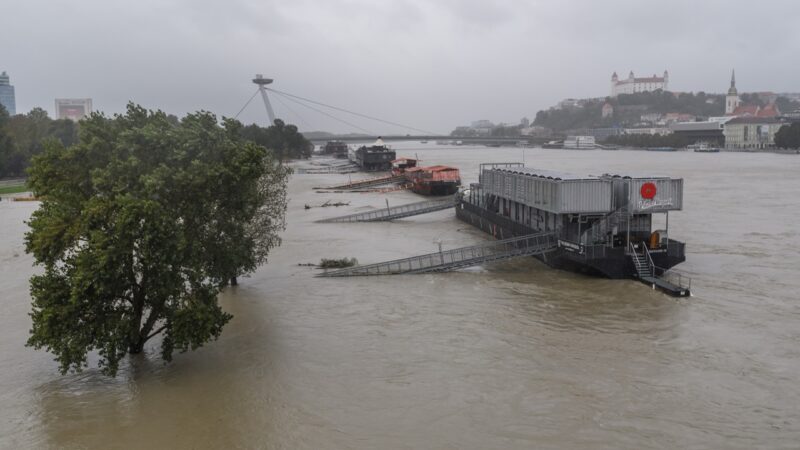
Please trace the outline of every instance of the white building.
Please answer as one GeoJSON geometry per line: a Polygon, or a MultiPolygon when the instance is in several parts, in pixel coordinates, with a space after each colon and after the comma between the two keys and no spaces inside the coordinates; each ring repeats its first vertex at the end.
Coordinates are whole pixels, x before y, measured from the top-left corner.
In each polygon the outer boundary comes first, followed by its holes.
{"type": "Polygon", "coordinates": [[[632,70],[627,79],[620,79],[615,71],[612,75],[611,82],[611,97],[615,97],[621,94],[632,94],[642,92],[649,92],[659,90],[668,91],[669,74],[665,69],[663,77],[659,77],[654,74],[652,77],[638,78],[635,77],[632,70]]]}
{"type": "Polygon", "coordinates": [[[72,99],[56,99],[55,101],[56,119],[69,119],[74,121],[78,121],[91,114],[93,110],[92,107],[92,98],[74,98],[72,99]]]}
{"type": "Polygon", "coordinates": [[[725,115],[732,115],[739,106],[741,102],[735,84],[735,73],[736,72],[732,71],[731,82],[730,87],[726,96],[725,115]]]}

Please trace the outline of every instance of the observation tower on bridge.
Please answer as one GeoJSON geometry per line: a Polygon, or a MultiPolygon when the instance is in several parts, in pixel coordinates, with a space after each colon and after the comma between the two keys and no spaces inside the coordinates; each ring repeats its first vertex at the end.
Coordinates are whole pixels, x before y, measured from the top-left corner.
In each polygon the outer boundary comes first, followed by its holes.
{"type": "Polygon", "coordinates": [[[275,115],[273,109],[269,100],[265,86],[271,84],[274,79],[264,78],[262,74],[256,74],[254,79],[251,81],[255,84],[259,86],[259,92],[260,92],[270,121],[269,126],[273,125],[275,121],[275,115]]]}

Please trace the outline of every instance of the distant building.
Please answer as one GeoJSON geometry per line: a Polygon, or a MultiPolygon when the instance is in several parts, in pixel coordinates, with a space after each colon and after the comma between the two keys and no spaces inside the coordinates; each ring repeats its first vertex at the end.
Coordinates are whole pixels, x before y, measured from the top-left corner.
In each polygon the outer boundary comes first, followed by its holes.
{"type": "Polygon", "coordinates": [[[760,99],[768,103],[763,107],[757,104],[742,104],[735,83],[735,72],[732,70],[731,83],[726,97],[725,114],[729,116],[738,117],[774,118],[781,115],[780,111],[775,103],[777,95],[768,92],[756,93],[760,99]]]}
{"type": "Polygon", "coordinates": [[[741,101],[738,95],[738,92],[735,85],[735,73],[736,72],[732,71],[730,87],[726,96],[726,100],[725,115],[732,115],[736,109],[740,105],[741,101]]]}
{"type": "Polygon", "coordinates": [[[658,113],[648,113],[640,116],[640,121],[643,122],[656,123],[661,120],[662,116],[662,114],[658,113]]]}
{"type": "Polygon", "coordinates": [[[12,116],[16,114],[15,93],[14,86],[10,84],[10,77],[4,70],[0,76],[0,102],[6,110],[12,116]]]}
{"type": "Polygon", "coordinates": [[[642,92],[649,92],[659,90],[668,91],[669,74],[665,69],[662,77],[659,77],[654,74],[652,77],[638,78],[635,77],[632,70],[627,79],[620,79],[616,72],[613,73],[611,79],[611,97],[616,97],[620,94],[632,94],[642,92]]]}
{"type": "Polygon", "coordinates": [[[662,121],[666,126],[673,123],[682,122],[688,122],[696,120],[696,118],[694,115],[683,113],[668,113],[663,116],[662,121]]]}
{"type": "Polygon", "coordinates": [[[725,140],[725,148],[733,150],[757,150],[774,148],[774,138],[777,131],[787,123],[777,118],[745,117],[736,117],[725,123],[723,132],[725,140]]]}
{"type": "Polygon", "coordinates": [[[561,101],[557,104],[557,109],[568,109],[581,107],[583,105],[583,101],[580,99],[568,98],[561,101]]]}
{"type": "Polygon", "coordinates": [[[548,137],[552,135],[552,130],[549,128],[541,126],[534,125],[532,126],[524,127],[520,129],[520,134],[527,136],[548,137]]]}
{"type": "Polygon", "coordinates": [[[684,137],[690,143],[697,143],[702,142],[713,145],[720,146],[724,146],[725,138],[723,132],[725,122],[732,119],[729,117],[724,120],[698,122],[694,121],[688,122],[678,122],[670,124],[669,128],[674,135],[684,137]]]}
{"type": "Polygon", "coordinates": [[[612,117],[614,113],[614,110],[613,105],[607,102],[602,106],[601,114],[602,118],[607,118],[612,117]]]}
{"type": "Polygon", "coordinates": [[[69,119],[74,121],[78,121],[86,117],[92,113],[92,100],[89,98],[82,98],[78,99],[55,99],[56,119],[69,119]]]}
{"type": "Polygon", "coordinates": [[[669,128],[659,127],[641,127],[637,128],[627,128],[624,130],[624,134],[629,135],[666,135],[671,134],[671,130],[669,128]]]}

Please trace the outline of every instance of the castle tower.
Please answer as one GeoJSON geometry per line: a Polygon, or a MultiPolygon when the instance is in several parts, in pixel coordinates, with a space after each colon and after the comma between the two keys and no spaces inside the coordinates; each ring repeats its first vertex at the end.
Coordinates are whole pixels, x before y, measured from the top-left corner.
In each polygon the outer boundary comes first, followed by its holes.
{"type": "Polygon", "coordinates": [[[665,70],[663,74],[663,91],[668,91],[669,89],[668,90],[669,75],[667,70],[665,70]]]}
{"type": "Polygon", "coordinates": [[[617,86],[619,79],[618,75],[617,75],[616,71],[614,71],[611,78],[611,97],[616,97],[617,95],[617,86]]]}
{"type": "Polygon", "coordinates": [[[725,115],[731,115],[741,103],[735,84],[735,72],[736,71],[732,70],[731,82],[730,87],[726,96],[726,100],[725,115]]]}

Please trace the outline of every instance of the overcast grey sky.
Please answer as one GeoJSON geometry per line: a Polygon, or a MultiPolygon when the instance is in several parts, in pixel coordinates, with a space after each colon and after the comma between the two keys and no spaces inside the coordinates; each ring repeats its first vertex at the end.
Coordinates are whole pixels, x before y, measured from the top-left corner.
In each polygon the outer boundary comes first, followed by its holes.
{"type": "MultiPolygon", "coordinates": [[[[55,97],[92,97],[96,109],[111,113],[122,111],[129,100],[180,115],[203,108],[228,117],[235,115],[256,89],[249,81],[256,72],[275,79],[274,88],[320,101],[424,129],[443,132],[476,119],[515,122],[566,97],[594,97],[608,95],[611,71],[649,75],[669,70],[672,90],[722,92],[727,88],[731,67],[736,69],[739,91],[800,91],[800,0],[725,1],[721,0],[615,1],[408,0],[386,1],[348,0],[126,0],[1,0],[0,69],[8,71],[16,88],[17,110],[23,113],[38,105],[53,113],[55,97]]],[[[275,100],[277,114],[307,130],[357,131],[295,104],[287,103],[300,117],[275,100]]],[[[254,101],[239,117],[246,122],[266,123],[263,105],[254,101]]],[[[376,133],[405,132],[397,128],[340,116],[376,133]]]]}

